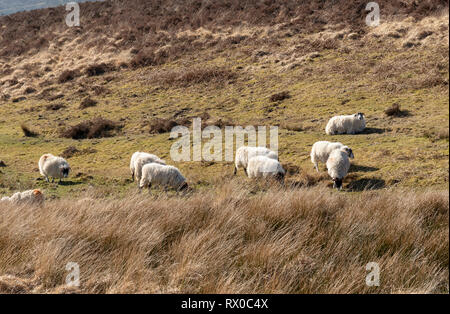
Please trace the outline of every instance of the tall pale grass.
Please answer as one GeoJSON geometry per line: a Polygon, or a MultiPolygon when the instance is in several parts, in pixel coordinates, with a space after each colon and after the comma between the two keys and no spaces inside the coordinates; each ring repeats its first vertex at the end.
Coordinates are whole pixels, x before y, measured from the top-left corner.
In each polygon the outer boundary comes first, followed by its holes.
{"type": "Polygon", "coordinates": [[[123,199],[86,198],[81,200],[49,200],[41,207],[0,205],[0,293],[65,292],[94,293],[411,293],[415,292],[436,293],[448,293],[449,239],[449,202],[448,191],[432,191],[390,190],[368,191],[357,194],[335,192],[325,187],[298,189],[292,188],[273,188],[261,193],[236,181],[219,187],[182,196],[136,194],[123,199]],[[80,264],[80,288],[65,288],[66,265],[69,261],[80,264]],[[366,265],[369,261],[380,264],[380,285],[373,287],[366,286],[366,265]]]}

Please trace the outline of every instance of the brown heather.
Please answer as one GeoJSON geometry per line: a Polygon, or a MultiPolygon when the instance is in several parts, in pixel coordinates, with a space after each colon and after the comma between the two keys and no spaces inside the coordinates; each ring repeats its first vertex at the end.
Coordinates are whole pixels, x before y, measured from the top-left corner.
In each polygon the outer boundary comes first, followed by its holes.
{"type": "Polygon", "coordinates": [[[359,194],[337,193],[323,187],[301,189],[289,188],[271,188],[264,193],[257,192],[254,186],[233,181],[217,188],[181,196],[134,194],[122,199],[109,199],[93,193],[83,200],[49,200],[41,207],[0,205],[0,293],[58,292],[97,293],[183,293],[448,293],[449,229],[449,197],[446,191],[408,191],[390,190],[366,191],[359,194]],[[80,267],[81,288],[67,288],[63,285],[67,274],[65,267],[68,262],[77,262],[80,267]],[[370,262],[378,262],[381,269],[380,287],[367,287],[365,265],[370,262]]]}
{"type": "Polygon", "coordinates": [[[113,136],[114,132],[119,131],[123,126],[116,122],[101,117],[97,117],[90,120],[87,120],[75,125],[64,128],[60,130],[60,136],[65,138],[80,139],[89,139],[107,137],[113,136]]]}

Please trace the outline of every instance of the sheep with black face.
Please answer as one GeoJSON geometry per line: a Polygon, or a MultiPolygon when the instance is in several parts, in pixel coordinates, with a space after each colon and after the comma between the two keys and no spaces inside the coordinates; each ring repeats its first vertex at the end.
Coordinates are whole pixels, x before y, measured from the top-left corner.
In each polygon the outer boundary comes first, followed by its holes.
{"type": "Polygon", "coordinates": [[[325,131],[327,135],[346,134],[354,134],[362,132],[366,126],[365,118],[363,113],[358,113],[351,115],[344,115],[332,117],[327,124],[325,131]]]}
{"type": "Polygon", "coordinates": [[[317,172],[319,172],[318,164],[319,162],[326,163],[332,151],[343,148],[347,151],[350,159],[354,159],[354,155],[352,149],[339,142],[319,141],[313,144],[310,156],[311,156],[311,161],[314,165],[317,172]]]}
{"type": "Polygon", "coordinates": [[[146,163],[142,168],[142,175],[139,185],[140,189],[147,187],[150,189],[152,185],[158,185],[162,186],[166,189],[170,187],[178,191],[188,190],[188,185],[185,177],[181,173],[179,169],[173,166],[156,163],[146,163]]]}
{"type": "Polygon", "coordinates": [[[39,161],[39,170],[41,175],[45,177],[46,181],[49,182],[49,177],[52,177],[52,181],[53,183],[55,178],[59,179],[60,184],[62,179],[69,177],[70,167],[68,163],[64,158],[55,156],[51,154],[44,154],[39,161]]]}
{"type": "Polygon", "coordinates": [[[327,168],[329,176],[330,176],[334,183],[333,187],[341,191],[342,187],[343,180],[347,174],[350,168],[349,152],[346,149],[346,147],[341,147],[343,148],[333,150],[330,154],[326,163],[327,168]]]}

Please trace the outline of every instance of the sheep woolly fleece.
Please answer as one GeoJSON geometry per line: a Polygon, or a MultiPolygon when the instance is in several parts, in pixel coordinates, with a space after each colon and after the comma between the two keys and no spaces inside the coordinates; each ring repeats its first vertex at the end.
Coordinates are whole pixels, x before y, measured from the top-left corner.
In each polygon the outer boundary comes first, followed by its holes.
{"type": "Polygon", "coordinates": [[[29,202],[30,203],[39,203],[43,202],[44,198],[43,194],[40,190],[34,189],[36,190],[29,190],[22,192],[18,192],[14,194],[10,197],[3,197],[0,201],[2,202],[6,202],[6,201],[18,204],[19,203],[29,202]]]}
{"type": "Polygon", "coordinates": [[[39,164],[39,168],[40,174],[46,178],[47,181],[49,177],[60,179],[64,178],[65,176],[64,172],[66,171],[66,177],[70,168],[68,163],[65,159],[61,157],[57,157],[51,154],[46,154],[40,157],[39,164]]]}
{"type": "Polygon", "coordinates": [[[266,177],[271,176],[275,176],[279,174],[284,178],[285,172],[280,163],[276,160],[269,158],[266,156],[258,156],[252,157],[249,161],[247,171],[249,178],[266,177]]]}
{"type": "Polygon", "coordinates": [[[181,187],[186,181],[185,177],[181,173],[176,167],[168,165],[164,165],[156,163],[150,163],[143,166],[142,171],[142,177],[140,181],[140,188],[143,188],[152,184],[160,185],[176,189],[181,187]]]}
{"type": "Polygon", "coordinates": [[[350,162],[348,154],[345,149],[342,148],[332,151],[326,163],[328,169],[328,173],[333,180],[340,180],[344,178],[347,174],[349,170],[350,166],[350,162]]]}
{"type": "Polygon", "coordinates": [[[318,172],[318,164],[319,162],[326,163],[328,159],[330,154],[333,150],[342,148],[344,145],[339,142],[319,141],[313,144],[310,156],[311,156],[311,161],[318,172]]]}
{"type": "Polygon", "coordinates": [[[363,115],[358,113],[359,114],[348,115],[336,116],[330,119],[326,126],[325,131],[327,135],[344,134],[353,134],[358,133],[364,130],[366,126],[365,120],[363,115]]]}
{"type": "Polygon", "coordinates": [[[238,168],[243,166],[244,170],[247,169],[249,160],[253,157],[260,156],[265,156],[271,159],[278,160],[278,154],[273,151],[267,148],[263,147],[254,147],[242,146],[236,151],[235,160],[235,174],[238,168]]]}
{"type": "Polygon", "coordinates": [[[160,159],[159,157],[153,154],[151,154],[143,152],[136,152],[132,155],[130,163],[130,172],[131,170],[133,181],[135,177],[138,183],[139,182],[142,176],[142,168],[145,164],[152,163],[157,163],[165,165],[165,161],[160,159]]]}

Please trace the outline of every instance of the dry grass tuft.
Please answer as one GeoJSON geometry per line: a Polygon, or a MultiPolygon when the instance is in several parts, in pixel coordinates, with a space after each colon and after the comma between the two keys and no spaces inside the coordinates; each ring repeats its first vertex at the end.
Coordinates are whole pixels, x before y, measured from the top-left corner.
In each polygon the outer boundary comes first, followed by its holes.
{"type": "Polygon", "coordinates": [[[63,157],[68,159],[73,157],[76,156],[98,152],[94,149],[90,148],[88,148],[80,150],[73,146],[68,146],[60,155],[63,157]]]}
{"type": "Polygon", "coordinates": [[[32,130],[25,124],[21,124],[21,129],[25,137],[36,137],[40,134],[32,130]]]}
{"type": "Polygon", "coordinates": [[[437,132],[437,138],[441,140],[449,140],[449,130],[448,128],[444,128],[442,129],[437,132]]]}
{"type": "Polygon", "coordinates": [[[31,94],[36,92],[36,89],[32,87],[27,87],[24,89],[24,93],[27,94],[31,94]]]}
{"type": "Polygon", "coordinates": [[[423,136],[429,139],[433,142],[439,140],[449,140],[449,129],[447,128],[443,128],[439,130],[426,130],[423,134],[423,136]]]}
{"type": "Polygon", "coordinates": [[[79,76],[79,75],[78,71],[72,70],[65,70],[59,75],[58,80],[59,83],[64,83],[72,80],[79,76]]]}
{"type": "Polygon", "coordinates": [[[80,152],[77,148],[73,146],[68,146],[61,154],[61,156],[64,158],[70,158],[79,153],[80,152]]]}
{"type": "Polygon", "coordinates": [[[87,76],[96,76],[101,75],[107,72],[114,71],[115,69],[115,67],[113,65],[104,63],[99,63],[101,64],[94,64],[90,65],[86,68],[85,72],[87,76]]]}
{"type": "Polygon", "coordinates": [[[195,67],[175,69],[162,72],[163,73],[152,73],[149,77],[150,81],[159,83],[165,86],[185,87],[197,84],[224,84],[232,81],[237,78],[237,74],[231,70],[219,67],[209,67],[195,67]]]}
{"type": "Polygon", "coordinates": [[[251,186],[235,181],[207,191],[192,193],[186,196],[169,197],[163,194],[152,197],[144,195],[131,195],[124,199],[104,199],[91,195],[81,200],[49,200],[41,207],[4,205],[0,213],[0,269],[4,276],[0,277],[0,293],[48,292],[69,292],[64,285],[67,262],[76,262],[80,267],[81,286],[76,293],[375,293],[395,293],[399,291],[434,293],[448,293],[449,239],[448,227],[449,211],[449,197],[447,192],[390,190],[378,191],[365,191],[358,195],[334,192],[326,188],[292,189],[270,188],[264,193],[253,191],[251,186]],[[381,272],[380,287],[368,287],[364,281],[368,273],[365,268],[368,262],[378,262],[381,272]]]}
{"type": "Polygon", "coordinates": [[[270,101],[273,102],[280,102],[291,97],[288,91],[284,91],[282,92],[276,93],[270,96],[270,101]]]}
{"type": "Polygon", "coordinates": [[[171,132],[172,129],[177,126],[187,126],[192,122],[187,119],[188,118],[178,119],[170,119],[158,118],[154,118],[148,122],[147,122],[143,124],[149,128],[149,133],[157,134],[171,132]]]}
{"type": "Polygon", "coordinates": [[[109,137],[113,136],[117,131],[121,130],[123,126],[116,122],[102,118],[103,117],[98,117],[91,120],[85,121],[78,124],[74,126],[68,127],[67,129],[63,129],[60,133],[62,137],[76,139],[89,139],[96,138],[109,137]]]}
{"type": "Polygon", "coordinates": [[[224,117],[211,117],[206,111],[198,115],[189,116],[181,118],[176,118],[175,116],[171,118],[154,118],[149,121],[144,121],[141,125],[142,128],[147,129],[149,133],[156,134],[166,133],[171,132],[172,129],[177,126],[184,126],[188,127],[192,125],[193,118],[202,118],[201,125],[202,130],[209,126],[215,126],[222,129],[226,126],[232,126],[236,125],[229,119],[224,117]]]}
{"type": "Polygon", "coordinates": [[[388,108],[384,111],[387,116],[391,116],[400,117],[409,115],[409,112],[406,110],[401,110],[400,106],[398,103],[394,103],[393,105],[388,108]]]}
{"type": "Polygon", "coordinates": [[[303,125],[301,121],[289,120],[287,121],[283,121],[280,125],[281,128],[292,131],[299,132],[303,131],[304,129],[303,125]]]}
{"type": "Polygon", "coordinates": [[[61,109],[66,108],[66,106],[60,103],[55,103],[57,104],[50,104],[45,106],[46,110],[57,111],[61,109]]]}
{"type": "Polygon", "coordinates": [[[283,163],[282,166],[286,173],[287,174],[291,176],[300,173],[300,167],[291,163],[283,163]]]}
{"type": "Polygon", "coordinates": [[[91,97],[85,97],[87,98],[83,99],[79,106],[79,109],[85,109],[91,107],[93,107],[97,105],[97,101],[90,98],[91,97]]]}

